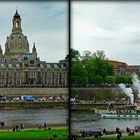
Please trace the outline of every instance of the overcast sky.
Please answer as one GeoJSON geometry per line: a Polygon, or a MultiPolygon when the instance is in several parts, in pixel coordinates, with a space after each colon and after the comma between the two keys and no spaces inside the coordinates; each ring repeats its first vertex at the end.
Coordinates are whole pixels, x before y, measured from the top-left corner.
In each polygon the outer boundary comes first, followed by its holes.
{"type": "Polygon", "coordinates": [[[140,2],[72,2],[72,47],[80,51],[81,53],[86,50],[91,50],[89,51],[93,52],[97,50],[104,50],[106,55],[107,55],[108,59],[123,61],[129,64],[139,64],[140,66],[140,2]]]}
{"type": "Polygon", "coordinates": [[[64,59],[66,55],[68,52],[68,38],[67,33],[68,35],[68,29],[67,2],[16,2],[18,1],[13,2],[7,1],[9,2],[0,2],[0,43],[2,46],[2,48],[5,52],[5,47],[6,37],[10,35],[12,30],[12,19],[17,7],[22,20],[22,28],[23,34],[27,36],[29,43],[30,47],[30,51],[32,50],[33,42],[35,42],[38,54],[38,56],[42,61],[53,62],[57,62],[62,59],[64,59]]]}

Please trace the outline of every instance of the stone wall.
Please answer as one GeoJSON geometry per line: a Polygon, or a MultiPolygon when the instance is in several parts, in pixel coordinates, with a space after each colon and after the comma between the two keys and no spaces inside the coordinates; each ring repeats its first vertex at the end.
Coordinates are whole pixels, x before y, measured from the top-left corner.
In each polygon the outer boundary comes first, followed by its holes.
{"type": "Polygon", "coordinates": [[[68,95],[68,88],[0,88],[0,95],[13,96],[29,95],[39,96],[52,95],[68,95]]]}
{"type": "Polygon", "coordinates": [[[3,102],[0,102],[0,109],[29,109],[33,108],[31,109],[36,108],[68,108],[68,102],[5,102],[7,103],[3,102]]]}

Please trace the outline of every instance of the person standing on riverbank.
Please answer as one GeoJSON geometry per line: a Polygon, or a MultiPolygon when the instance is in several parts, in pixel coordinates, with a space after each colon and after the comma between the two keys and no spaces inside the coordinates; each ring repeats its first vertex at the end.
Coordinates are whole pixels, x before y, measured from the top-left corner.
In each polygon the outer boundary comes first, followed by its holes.
{"type": "Polygon", "coordinates": [[[46,130],[47,126],[46,122],[45,124],[44,122],[44,130],[46,130]]]}
{"type": "Polygon", "coordinates": [[[16,131],[19,131],[19,127],[20,126],[16,125],[16,131]]]}
{"type": "Polygon", "coordinates": [[[120,136],[121,138],[120,133],[116,133],[118,134],[115,136],[117,136],[117,140],[120,140],[120,136]]]}
{"type": "Polygon", "coordinates": [[[15,124],[12,128],[13,132],[15,132],[16,127],[15,124]]]}
{"type": "Polygon", "coordinates": [[[20,124],[20,128],[21,130],[24,129],[24,125],[22,124],[20,124]]]}

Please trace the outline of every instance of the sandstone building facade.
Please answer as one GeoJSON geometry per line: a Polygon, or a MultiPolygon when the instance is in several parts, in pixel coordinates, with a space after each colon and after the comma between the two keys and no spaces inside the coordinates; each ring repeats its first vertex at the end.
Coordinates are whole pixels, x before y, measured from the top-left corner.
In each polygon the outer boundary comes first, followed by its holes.
{"type": "Polygon", "coordinates": [[[12,33],[7,38],[5,45],[5,52],[4,54],[0,45],[0,87],[67,87],[68,85],[68,79],[67,81],[68,73],[68,66],[69,68],[68,60],[68,56],[63,60],[62,60],[57,63],[46,63],[45,61],[41,61],[37,55],[37,51],[36,49],[35,42],[33,45],[32,52],[29,52],[29,45],[27,37],[22,32],[21,24],[21,20],[20,16],[17,11],[13,17],[13,24],[12,33]]]}

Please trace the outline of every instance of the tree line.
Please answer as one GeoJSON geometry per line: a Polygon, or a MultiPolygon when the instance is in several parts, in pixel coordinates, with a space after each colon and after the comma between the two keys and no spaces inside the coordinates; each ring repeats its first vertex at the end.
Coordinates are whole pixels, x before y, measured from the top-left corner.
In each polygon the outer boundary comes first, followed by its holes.
{"type": "Polygon", "coordinates": [[[132,82],[132,77],[130,76],[123,75],[119,76],[115,76],[114,74],[114,70],[113,65],[108,62],[107,60],[108,60],[104,52],[105,51],[101,51],[97,50],[96,52],[92,53],[89,51],[85,51],[82,56],[79,51],[71,48],[70,52],[71,54],[71,84],[76,85],[84,86],[88,85],[97,84],[105,84],[103,83],[113,84],[125,83],[131,84],[132,82]]]}

